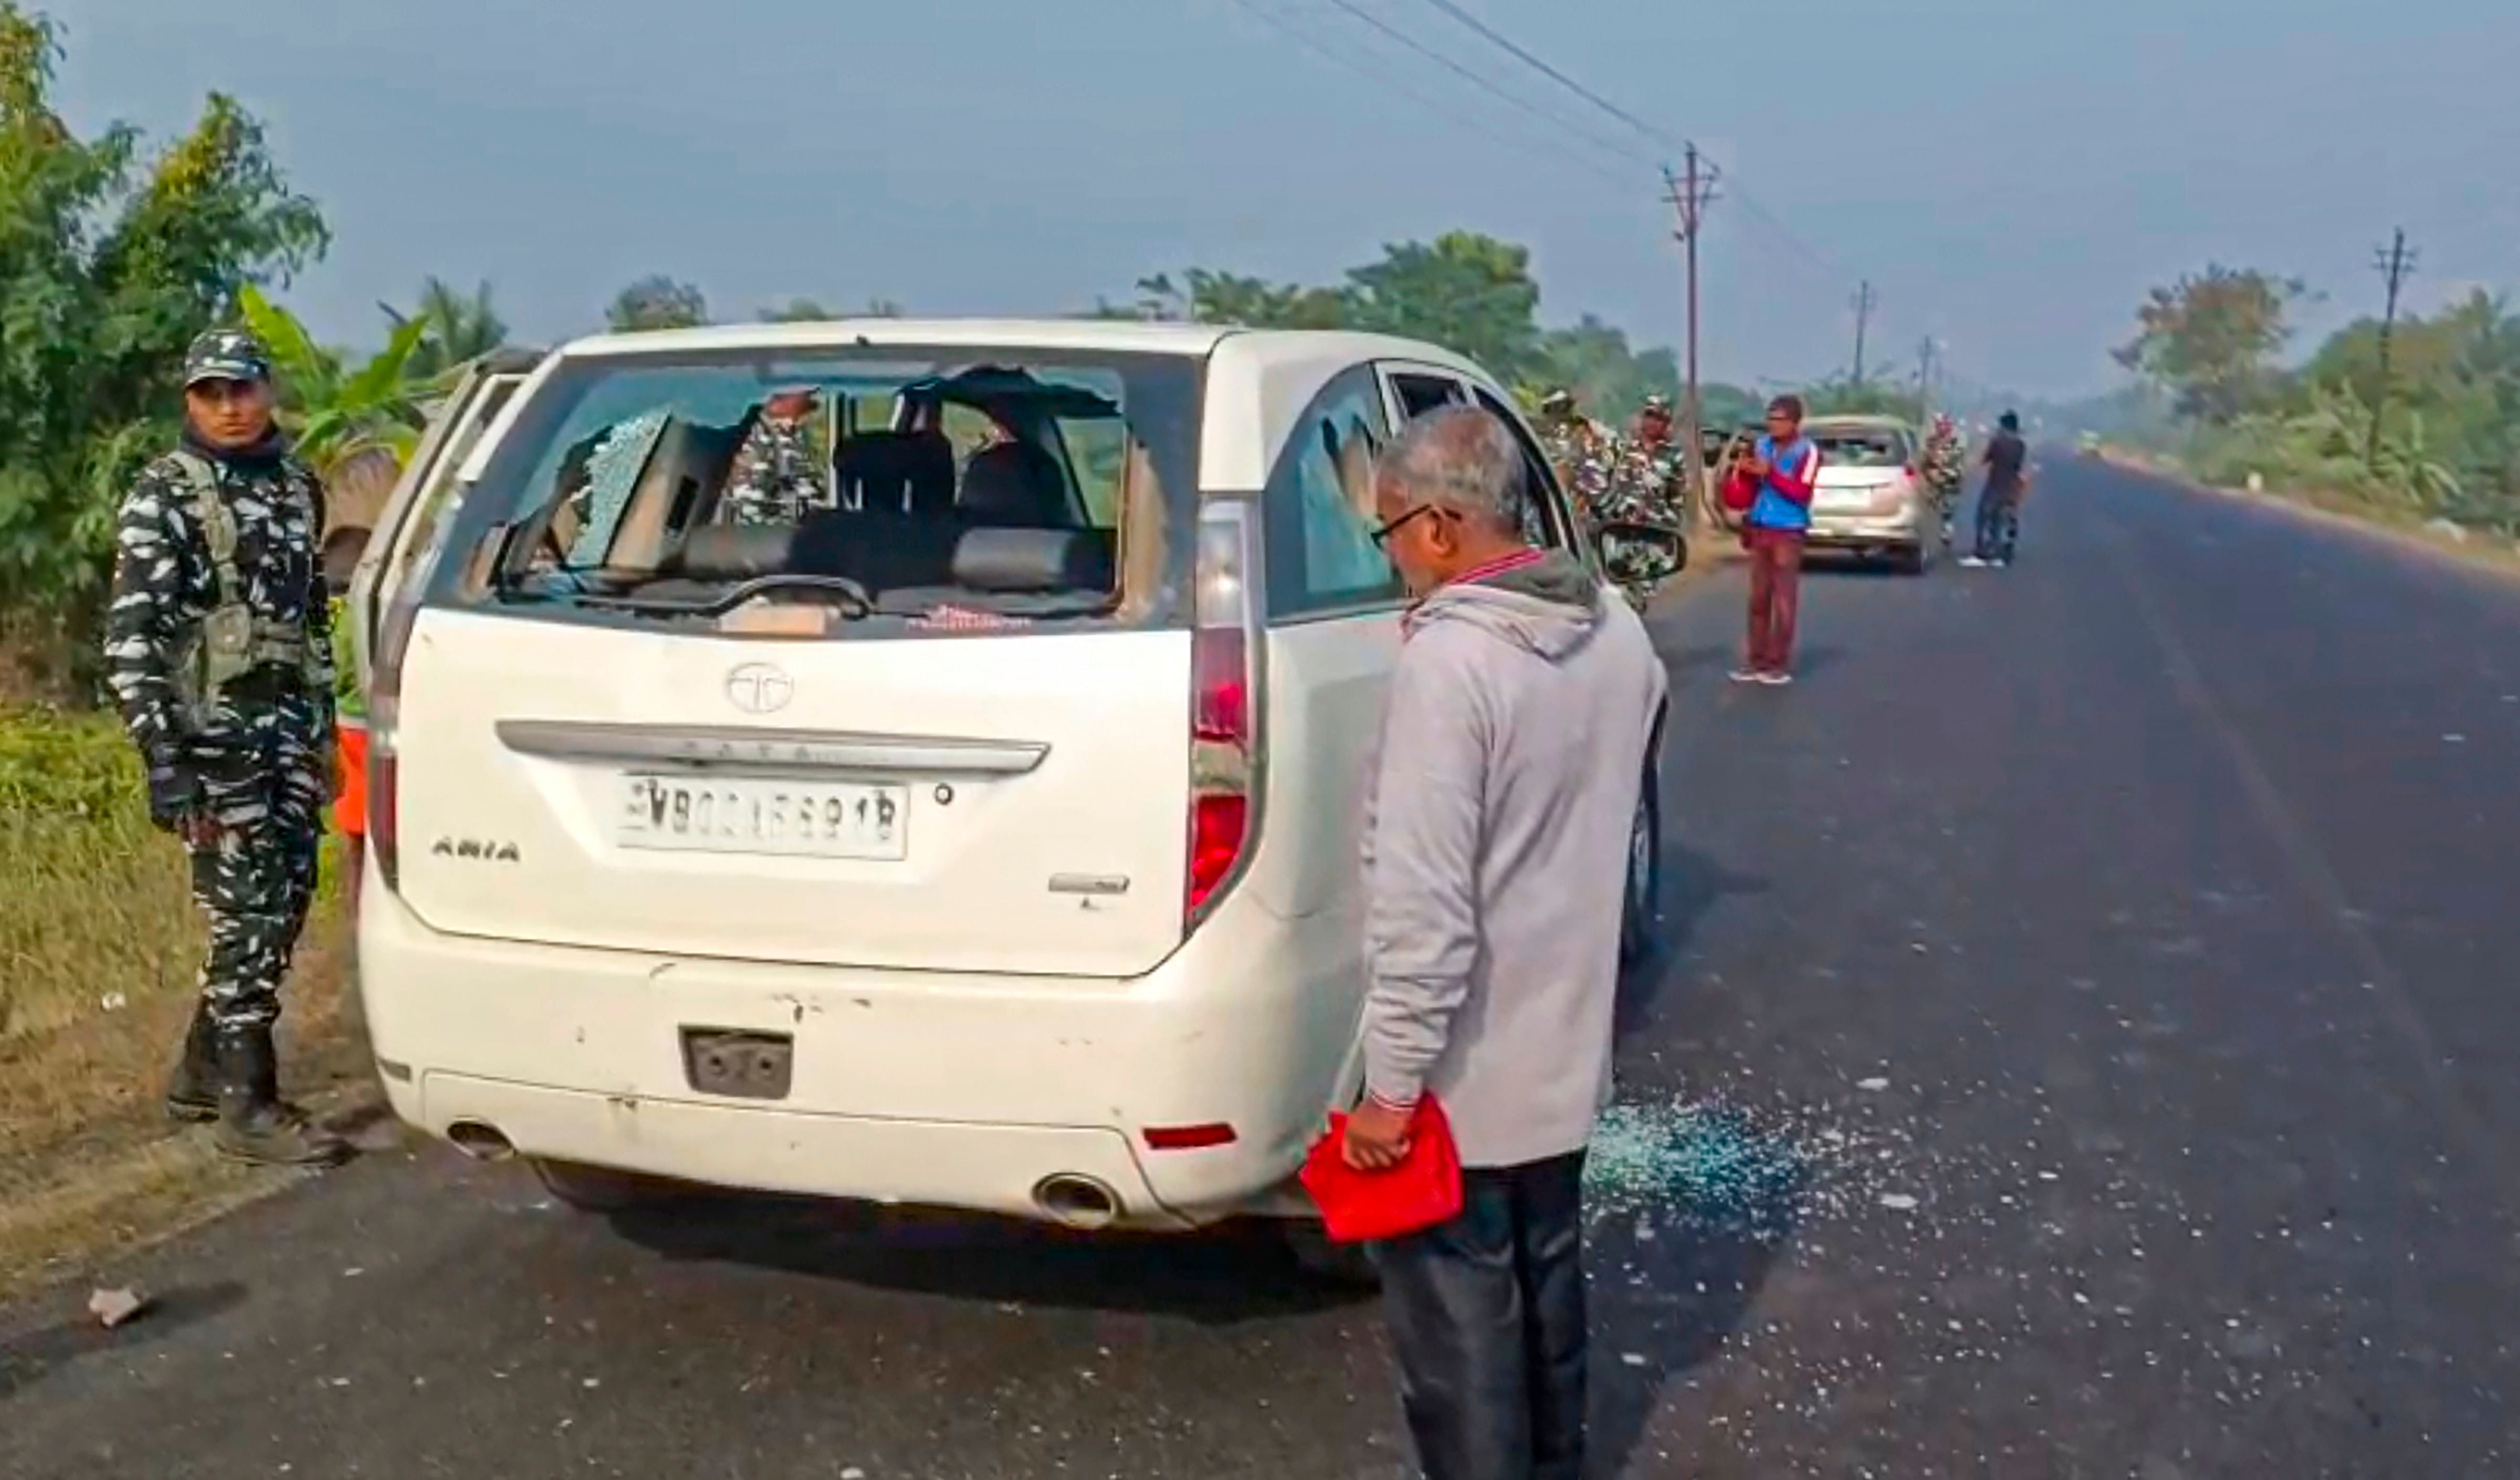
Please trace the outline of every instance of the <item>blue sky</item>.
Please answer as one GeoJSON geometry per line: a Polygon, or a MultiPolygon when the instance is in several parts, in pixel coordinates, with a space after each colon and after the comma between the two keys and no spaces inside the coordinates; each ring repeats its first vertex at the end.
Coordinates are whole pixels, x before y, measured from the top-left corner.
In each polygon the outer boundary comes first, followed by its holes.
{"type": "MultiPolygon", "coordinates": [[[[1571,98],[1420,0],[1353,1],[1546,111],[1641,154],[1633,162],[1572,138],[1397,47],[1324,0],[859,1],[383,0],[36,0],[68,29],[64,99],[82,126],[120,116],[158,134],[182,126],[211,87],[235,93],[266,120],[292,183],[325,203],[338,245],[289,299],[332,337],[373,338],[379,298],[408,300],[426,274],[488,281],[520,333],[548,340],[591,328],[619,285],[652,271],[697,281],[725,317],[802,293],[848,306],[878,295],[929,313],[1064,311],[1124,294],[1141,272],[1191,264],[1323,281],[1394,242],[1465,226],[1531,245],[1551,321],[1596,311],[1646,341],[1676,341],[1682,326],[1678,261],[1652,162],[1671,152],[1571,98]],[[1329,64],[1247,9],[1265,9],[1356,64],[1329,64]]],[[[2377,303],[2371,249],[2401,223],[2423,250],[2417,307],[2469,284],[2520,288],[2520,204],[2508,164],[2520,152],[2520,7],[2505,0],[2113,0],[2106,4],[1812,0],[1789,6],[1459,0],[1511,38],[1672,137],[1695,136],[1748,194],[1713,207],[1706,258],[1707,372],[1741,381],[1820,375],[1850,359],[1856,279],[1879,292],[1870,357],[1908,363],[1930,333],[1968,379],[2043,393],[2100,388],[2144,287],[2213,259],[2296,272],[2330,296],[2305,317],[2314,331],[2377,303]]]]}

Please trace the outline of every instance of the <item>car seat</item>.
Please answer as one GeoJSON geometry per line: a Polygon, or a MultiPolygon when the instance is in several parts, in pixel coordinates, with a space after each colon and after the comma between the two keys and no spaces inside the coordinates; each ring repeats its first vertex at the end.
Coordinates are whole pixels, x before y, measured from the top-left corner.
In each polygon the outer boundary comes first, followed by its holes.
{"type": "Polygon", "coordinates": [[[1019,441],[1006,441],[975,453],[965,468],[959,505],[964,520],[975,526],[1002,528],[1062,529],[1075,525],[1068,509],[1064,479],[1058,462],[1038,445],[1019,441]]]}

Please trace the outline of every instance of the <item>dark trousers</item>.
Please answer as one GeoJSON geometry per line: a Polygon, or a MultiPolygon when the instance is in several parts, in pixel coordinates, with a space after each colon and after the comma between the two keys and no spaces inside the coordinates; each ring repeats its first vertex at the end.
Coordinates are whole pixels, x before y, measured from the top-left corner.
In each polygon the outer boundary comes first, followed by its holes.
{"type": "Polygon", "coordinates": [[[1425,1480],[1578,1480],[1583,1470],[1587,1350],[1585,1292],[1581,1261],[1583,1154],[1579,1153],[1515,1167],[1465,1171],[1463,1211],[1447,1225],[1377,1247],[1390,1336],[1400,1375],[1404,1412],[1425,1480]]]}
{"type": "Polygon", "coordinates": [[[1783,672],[1789,669],[1796,628],[1800,575],[1805,552],[1805,536],[1798,531],[1753,528],[1746,534],[1750,561],[1747,655],[1747,667],[1757,672],[1783,672]]]}
{"type": "Polygon", "coordinates": [[[222,1028],[268,1028],[281,1013],[279,993],[314,898],[331,765],[324,712],[314,699],[294,694],[217,704],[188,748],[205,809],[220,829],[215,844],[192,852],[193,894],[207,922],[207,954],[200,977],[209,1018],[222,1028]]]}
{"type": "Polygon", "coordinates": [[[1981,492],[1977,508],[1974,555],[1981,560],[2009,561],[2013,556],[2018,534],[2018,491],[1989,488],[1981,492]]]}

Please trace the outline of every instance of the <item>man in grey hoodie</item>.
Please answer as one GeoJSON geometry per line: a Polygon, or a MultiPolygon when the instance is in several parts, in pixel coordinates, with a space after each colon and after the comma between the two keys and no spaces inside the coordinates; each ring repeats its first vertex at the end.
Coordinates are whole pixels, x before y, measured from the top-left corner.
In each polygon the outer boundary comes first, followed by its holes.
{"type": "Polygon", "coordinates": [[[1368,1171],[1402,1159],[1417,1102],[1430,1094],[1446,1108],[1464,1164],[1464,1209],[1454,1221],[1377,1249],[1406,1414],[1427,1480],[1577,1480],[1583,1461],[1586,1346],[1581,1206],[1583,1152],[1610,1086],[1612,1025],[1631,831],[1666,694],[1665,673],[1637,616],[1572,557],[1532,550],[1520,536],[1525,462],[1512,433],[1487,411],[1456,406],[1415,421],[1376,470],[1377,539],[1416,596],[1387,699],[1365,829],[1367,1100],[1350,1118],[1345,1157],[1368,1171]]]}

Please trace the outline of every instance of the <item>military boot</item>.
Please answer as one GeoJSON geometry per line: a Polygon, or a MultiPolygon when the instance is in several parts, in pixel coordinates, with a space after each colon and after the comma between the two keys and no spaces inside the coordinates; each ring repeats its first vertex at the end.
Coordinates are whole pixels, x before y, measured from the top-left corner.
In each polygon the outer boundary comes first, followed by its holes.
{"type": "Polygon", "coordinates": [[[254,1164],[287,1167],[333,1166],[348,1155],[347,1144],[313,1124],[301,1111],[280,1099],[277,1088],[277,1054],[270,1025],[225,1030],[218,1035],[219,1069],[219,1122],[215,1135],[215,1147],[228,1158],[254,1164]]]}
{"type": "Polygon", "coordinates": [[[215,1034],[206,1001],[197,1001],[179,1060],[170,1077],[165,1098],[165,1110],[170,1119],[188,1123],[205,1123],[217,1119],[219,1112],[215,1034]]]}

